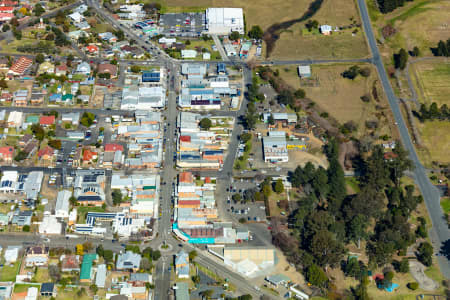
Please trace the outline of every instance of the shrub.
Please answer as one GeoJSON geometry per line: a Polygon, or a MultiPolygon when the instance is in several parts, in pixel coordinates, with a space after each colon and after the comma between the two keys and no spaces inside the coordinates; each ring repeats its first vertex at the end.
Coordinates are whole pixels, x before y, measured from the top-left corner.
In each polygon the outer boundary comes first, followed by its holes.
{"type": "Polygon", "coordinates": [[[407,287],[412,290],[417,290],[419,286],[420,285],[416,282],[411,282],[407,284],[407,287]]]}

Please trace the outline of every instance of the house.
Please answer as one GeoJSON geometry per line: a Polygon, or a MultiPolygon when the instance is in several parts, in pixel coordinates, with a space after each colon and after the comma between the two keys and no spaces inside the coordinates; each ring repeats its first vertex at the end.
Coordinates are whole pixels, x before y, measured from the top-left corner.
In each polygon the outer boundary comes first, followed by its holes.
{"type": "Polygon", "coordinates": [[[0,159],[2,162],[11,163],[14,156],[14,148],[10,146],[3,146],[5,147],[0,147],[0,159]]]}
{"type": "Polygon", "coordinates": [[[40,292],[41,296],[48,297],[56,297],[56,288],[54,283],[44,283],[41,285],[41,289],[40,292]]]}
{"type": "Polygon", "coordinates": [[[62,96],[63,95],[59,93],[55,93],[51,95],[50,94],[49,101],[50,102],[61,102],[62,96]]]}
{"type": "MultiPolygon", "coordinates": [[[[79,89],[80,85],[78,82],[76,82],[72,84],[71,87],[71,92],[73,98],[73,94],[74,95],[76,95],[79,89]]],[[[72,97],[71,99],[69,100],[72,100],[72,97]]]]}
{"type": "Polygon", "coordinates": [[[53,74],[55,71],[55,65],[48,61],[44,61],[46,62],[41,63],[38,70],[38,75],[43,74],[53,74]]]}
{"type": "Polygon", "coordinates": [[[45,116],[44,114],[42,117],[41,115],[39,122],[41,126],[47,127],[54,124],[55,122],[55,116],[53,115],[45,116]]]}
{"type": "Polygon", "coordinates": [[[179,278],[189,278],[189,255],[185,252],[182,249],[180,252],[176,254],[175,261],[175,270],[178,277],[179,278]]]}
{"type": "Polygon", "coordinates": [[[109,63],[98,64],[98,74],[106,74],[104,73],[110,74],[113,79],[115,76],[116,78],[118,69],[117,66],[109,63]]]}
{"type": "Polygon", "coordinates": [[[60,257],[61,265],[61,271],[64,272],[71,272],[75,271],[80,272],[80,256],[78,255],[65,255],[65,254],[60,257]]]}
{"type": "Polygon", "coordinates": [[[100,33],[98,34],[99,38],[109,43],[113,43],[117,42],[117,37],[113,34],[110,32],[103,32],[105,33],[100,33]]]}
{"type": "Polygon", "coordinates": [[[46,147],[38,151],[38,156],[40,161],[41,160],[44,162],[50,162],[53,160],[54,150],[52,147],[48,146],[46,146],[46,147]]]}
{"type": "Polygon", "coordinates": [[[35,246],[27,248],[26,253],[25,263],[27,267],[43,266],[47,265],[49,257],[49,247],[48,247],[41,245],[39,246],[35,246]]]}
{"type": "Polygon", "coordinates": [[[33,62],[33,60],[29,58],[21,56],[18,60],[16,60],[9,70],[8,73],[9,76],[21,76],[32,66],[33,62]]]}
{"type": "Polygon", "coordinates": [[[195,50],[181,50],[181,57],[184,59],[196,58],[197,54],[197,51],[195,50]]]}
{"type": "Polygon", "coordinates": [[[16,16],[12,13],[0,13],[0,21],[4,22],[8,22],[9,21],[16,16]]]}
{"type": "Polygon", "coordinates": [[[31,105],[39,105],[43,104],[45,95],[46,94],[41,91],[32,91],[32,92],[30,100],[31,105]]]}
{"type": "Polygon", "coordinates": [[[19,141],[19,146],[22,148],[29,144],[33,139],[33,135],[29,134],[26,134],[22,136],[19,141]]]}
{"type": "Polygon", "coordinates": [[[87,254],[83,255],[83,259],[81,267],[80,276],[80,282],[91,282],[93,279],[94,273],[93,266],[93,262],[97,260],[98,259],[98,255],[94,253],[93,254],[91,253],[92,254],[87,254]]]}
{"type": "Polygon", "coordinates": [[[121,270],[131,270],[135,272],[139,269],[140,265],[141,258],[140,254],[135,253],[131,251],[127,251],[124,253],[119,255],[116,264],[116,269],[121,270]]]}
{"type": "Polygon", "coordinates": [[[311,76],[311,69],[310,65],[305,65],[303,66],[298,66],[298,73],[299,77],[304,78],[310,78],[311,76]]]}
{"type": "Polygon", "coordinates": [[[79,74],[88,75],[91,73],[91,68],[89,64],[90,63],[85,62],[81,62],[79,65],[78,63],[75,73],[79,74]]]}
{"type": "Polygon", "coordinates": [[[39,292],[37,287],[29,287],[27,291],[27,296],[26,294],[25,300],[37,300],[39,292]]]}
{"type": "Polygon", "coordinates": [[[62,232],[62,225],[58,220],[56,216],[52,215],[45,215],[40,225],[39,226],[39,233],[49,235],[60,235],[62,232]]]}
{"type": "Polygon", "coordinates": [[[86,51],[90,54],[97,54],[99,51],[99,47],[95,45],[90,45],[86,46],[86,51]]]}
{"type": "Polygon", "coordinates": [[[98,153],[90,150],[91,149],[84,149],[83,152],[83,163],[87,164],[90,163],[94,163],[94,159],[95,161],[98,157],[98,153]]]}
{"type": "Polygon", "coordinates": [[[152,275],[147,273],[131,273],[128,282],[132,283],[135,286],[145,286],[146,283],[152,283],[152,275]]]}
{"type": "Polygon", "coordinates": [[[21,246],[14,247],[16,246],[9,246],[5,251],[4,255],[5,263],[8,264],[14,263],[17,261],[19,253],[20,247],[21,246]]]}
{"type": "Polygon", "coordinates": [[[110,152],[123,151],[124,149],[122,145],[118,144],[105,144],[104,149],[105,152],[110,152]]]}
{"type": "Polygon", "coordinates": [[[15,225],[20,228],[27,225],[28,226],[32,225],[31,224],[31,220],[33,213],[32,211],[18,211],[20,212],[15,212],[12,219],[11,224],[15,225]]]}
{"type": "Polygon", "coordinates": [[[83,22],[76,23],[75,25],[78,29],[82,30],[86,30],[90,29],[90,25],[85,21],[81,21],[83,22]]]}
{"type": "Polygon", "coordinates": [[[283,274],[275,274],[273,275],[272,275],[265,277],[265,280],[275,287],[276,288],[281,285],[285,286],[291,281],[290,278],[283,274]]]}
{"type": "Polygon", "coordinates": [[[95,281],[95,285],[100,288],[104,288],[105,286],[107,271],[106,264],[100,264],[97,268],[96,278],[95,281]]]}
{"type": "MultiPolygon", "coordinates": [[[[5,226],[9,224],[9,216],[5,214],[1,213],[0,214],[0,226],[5,226]]],[[[1,250],[0,248],[0,252],[1,254],[1,250]]]]}
{"type": "Polygon", "coordinates": [[[320,28],[320,32],[324,35],[330,35],[332,31],[332,27],[329,25],[321,25],[320,28]]]}
{"type": "Polygon", "coordinates": [[[79,124],[80,118],[80,113],[78,112],[70,112],[68,113],[63,113],[61,118],[62,122],[69,122],[73,125],[76,126],[79,124]]]}
{"type": "Polygon", "coordinates": [[[244,34],[244,25],[243,8],[208,8],[206,11],[206,28],[209,34],[227,35],[234,31],[244,34]]]}
{"type": "Polygon", "coordinates": [[[58,192],[55,208],[55,216],[57,217],[64,218],[68,218],[69,216],[69,207],[70,205],[69,200],[72,195],[72,192],[67,190],[62,190],[58,192]]]}
{"type": "Polygon", "coordinates": [[[29,91],[26,89],[20,89],[15,92],[14,91],[13,97],[14,105],[22,107],[27,106],[28,101],[28,97],[29,91]]]}
{"type": "Polygon", "coordinates": [[[79,23],[83,21],[84,20],[84,16],[78,12],[74,12],[74,13],[68,15],[68,17],[73,21],[71,22],[78,23],[79,23]]]}
{"type": "Polygon", "coordinates": [[[61,65],[56,66],[55,71],[55,75],[59,76],[66,75],[68,71],[68,68],[66,64],[64,63],[59,64],[61,65]]]}
{"type": "Polygon", "coordinates": [[[3,6],[1,7],[0,8],[0,13],[13,13],[14,9],[14,7],[10,6],[3,6]]]}
{"type": "Polygon", "coordinates": [[[203,61],[204,60],[210,60],[211,58],[211,54],[208,52],[206,52],[202,54],[203,61]]]}

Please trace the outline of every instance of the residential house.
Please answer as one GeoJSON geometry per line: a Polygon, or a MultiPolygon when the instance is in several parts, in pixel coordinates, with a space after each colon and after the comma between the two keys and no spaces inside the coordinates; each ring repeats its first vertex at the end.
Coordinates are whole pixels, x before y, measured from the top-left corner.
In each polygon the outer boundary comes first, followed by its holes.
{"type": "Polygon", "coordinates": [[[330,35],[332,31],[332,27],[329,25],[321,25],[320,28],[320,32],[324,35],[330,35]]]}
{"type": "Polygon", "coordinates": [[[140,254],[135,253],[131,251],[127,251],[124,253],[119,255],[116,264],[116,269],[119,270],[130,270],[134,271],[134,272],[138,270],[140,266],[141,256],[140,254]]]}
{"type": "Polygon", "coordinates": [[[178,278],[189,278],[189,255],[185,252],[182,249],[180,252],[176,254],[175,261],[175,268],[176,274],[178,278]]]}
{"type": "Polygon", "coordinates": [[[25,300],[37,300],[39,293],[39,291],[37,287],[29,287],[27,291],[27,296],[26,294],[25,300]]]}
{"type": "Polygon", "coordinates": [[[12,13],[2,13],[1,11],[0,16],[0,21],[3,22],[8,22],[16,16],[12,13]]]}
{"type": "Polygon", "coordinates": [[[83,164],[87,165],[88,164],[95,164],[95,159],[96,161],[98,157],[98,153],[90,150],[91,149],[85,148],[83,151],[83,164]]]}
{"type": "Polygon", "coordinates": [[[21,76],[32,66],[33,62],[33,60],[29,58],[23,56],[16,60],[9,70],[7,74],[9,75],[7,76],[21,76]]]}
{"type": "Polygon", "coordinates": [[[59,76],[66,75],[68,71],[68,66],[64,63],[59,64],[61,65],[56,66],[55,71],[55,75],[59,76]]]}
{"type": "Polygon", "coordinates": [[[42,245],[38,245],[40,246],[35,246],[27,248],[26,252],[25,263],[27,267],[43,266],[47,265],[49,257],[49,247],[44,246],[42,245]]]}
{"type": "Polygon", "coordinates": [[[104,288],[105,286],[107,271],[107,269],[106,264],[100,264],[99,266],[98,264],[97,270],[95,282],[95,285],[99,288],[104,288]]]}
{"type": "Polygon", "coordinates": [[[8,163],[11,163],[14,156],[14,148],[10,146],[3,146],[5,147],[0,147],[0,161],[8,163]]]}
{"type": "Polygon", "coordinates": [[[55,116],[53,115],[45,116],[44,114],[42,117],[41,115],[39,122],[41,126],[46,127],[50,126],[51,125],[55,124],[55,116]]]}
{"type": "Polygon", "coordinates": [[[37,74],[39,75],[42,74],[54,74],[55,70],[55,65],[52,63],[48,61],[42,62],[39,66],[37,74]]]}
{"type": "Polygon", "coordinates": [[[24,135],[20,138],[18,143],[19,145],[22,149],[27,145],[33,140],[33,135],[29,134],[26,134],[24,135]]]}
{"type": "Polygon", "coordinates": [[[91,254],[84,254],[83,256],[83,260],[81,265],[80,276],[80,282],[84,282],[82,283],[88,282],[88,283],[92,281],[94,277],[93,262],[98,260],[98,255],[94,253],[89,253],[91,254]]]}
{"type": "Polygon", "coordinates": [[[40,105],[44,103],[44,101],[45,93],[44,93],[41,91],[32,91],[31,97],[30,100],[31,105],[40,105]]]}
{"type": "Polygon", "coordinates": [[[99,47],[95,45],[91,45],[93,44],[86,46],[86,50],[89,54],[94,55],[92,54],[97,54],[99,51],[99,47]]]}
{"type": "Polygon", "coordinates": [[[8,247],[5,251],[4,255],[5,263],[8,264],[14,263],[17,261],[19,254],[20,246],[8,246],[8,247]]]}
{"type": "Polygon", "coordinates": [[[61,265],[61,271],[64,272],[71,272],[75,271],[80,272],[80,266],[81,264],[79,255],[63,255],[60,257],[61,265]]]}
{"type": "Polygon", "coordinates": [[[41,285],[41,289],[40,292],[41,296],[48,297],[56,297],[57,291],[56,293],[56,288],[54,283],[44,283],[41,285]]]}
{"type": "Polygon", "coordinates": [[[12,6],[3,6],[1,7],[0,8],[0,13],[13,13],[14,9],[14,7],[12,6]]]}
{"type": "Polygon", "coordinates": [[[117,37],[113,34],[110,32],[103,32],[105,33],[100,33],[98,34],[99,38],[109,43],[113,43],[117,42],[117,37]]]}
{"type": "Polygon", "coordinates": [[[83,21],[84,20],[84,16],[78,12],[74,12],[74,13],[68,15],[68,17],[73,21],[71,22],[78,23],[79,23],[83,21]]]}
{"type": "Polygon", "coordinates": [[[27,106],[28,101],[28,97],[29,91],[26,89],[20,89],[15,92],[14,91],[13,97],[14,105],[17,106],[22,107],[27,106]]]}
{"type": "Polygon", "coordinates": [[[39,150],[38,154],[39,160],[40,160],[45,163],[49,163],[52,162],[54,156],[54,150],[52,147],[48,146],[46,146],[46,147],[40,150],[39,150]]]}
{"type": "Polygon", "coordinates": [[[62,122],[69,122],[73,125],[76,126],[79,124],[80,118],[80,113],[78,112],[70,112],[68,113],[63,113],[62,116],[62,122]]]}
{"type": "Polygon", "coordinates": [[[131,273],[128,282],[132,284],[134,286],[145,286],[146,283],[152,283],[152,275],[147,273],[131,273]]]}
{"type": "Polygon", "coordinates": [[[64,218],[68,218],[69,216],[69,207],[70,205],[69,200],[72,195],[72,192],[67,190],[62,190],[58,192],[55,208],[55,216],[57,217],[64,218]]]}
{"type": "MultiPolygon", "coordinates": [[[[9,224],[9,216],[5,214],[1,213],[0,214],[0,226],[5,226],[9,224]]],[[[1,250],[0,248],[0,252],[1,254],[1,250]]]]}
{"type": "Polygon", "coordinates": [[[311,69],[310,65],[304,65],[302,66],[298,66],[298,73],[299,77],[304,78],[310,78],[311,76],[311,69]]]}
{"type": "Polygon", "coordinates": [[[86,62],[80,62],[82,63],[78,64],[75,72],[77,74],[90,75],[91,71],[91,66],[86,62]]]}
{"type": "Polygon", "coordinates": [[[103,63],[98,65],[98,74],[106,74],[104,73],[110,74],[111,78],[113,78],[117,76],[117,72],[118,68],[117,66],[109,63],[103,63]]]}

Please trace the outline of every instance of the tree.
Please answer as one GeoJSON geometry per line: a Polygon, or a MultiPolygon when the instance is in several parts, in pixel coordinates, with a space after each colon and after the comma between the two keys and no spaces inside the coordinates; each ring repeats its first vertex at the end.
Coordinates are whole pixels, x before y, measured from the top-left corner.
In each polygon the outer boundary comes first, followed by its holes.
{"type": "Polygon", "coordinates": [[[393,265],[395,266],[397,271],[401,273],[408,273],[409,271],[409,260],[406,258],[402,258],[402,260],[393,265]]]}
{"type": "Polygon", "coordinates": [[[248,31],[248,35],[250,38],[259,40],[262,39],[263,35],[263,31],[259,25],[253,25],[249,32],[248,31]]]}
{"type": "Polygon", "coordinates": [[[199,275],[193,275],[195,276],[191,276],[193,277],[191,278],[195,285],[196,283],[196,285],[200,284],[201,279],[199,275]]]}
{"type": "Polygon", "coordinates": [[[407,287],[412,290],[417,290],[419,288],[419,284],[416,282],[411,282],[407,284],[407,287]]]}
{"type": "Polygon", "coordinates": [[[37,3],[34,7],[33,11],[35,15],[36,16],[38,17],[42,15],[45,11],[45,10],[40,3],[37,3]]]}
{"type": "Polygon", "coordinates": [[[100,244],[99,244],[96,249],[96,253],[100,256],[98,257],[103,257],[104,255],[104,251],[105,251],[102,245],[100,244]]]}
{"type": "Polygon", "coordinates": [[[422,242],[418,248],[417,251],[417,257],[420,262],[421,262],[426,266],[431,266],[432,264],[432,262],[433,248],[431,244],[427,242],[422,242]]]}
{"type": "Polygon", "coordinates": [[[347,78],[353,80],[360,74],[360,68],[356,65],[353,66],[348,69],[349,70],[344,71],[341,75],[342,77],[347,78]]]}
{"type": "Polygon", "coordinates": [[[370,68],[368,67],[363,67],[365,68],[361,68],[360,72],[359,72],[361,76],[366,77],[366,78],[370,76],[371,72],[370,68]]]}
{"type": "Polygon", "coordinates": [[[91,284],[89,288],[94,294],[97,294],[98,290],[98,289],[97,285],[93,284],[91,284]]]}
{"type": "Polygon", "coordinates": [[[337,241],[331,232],[327,230],[323,229],[315,234],[312,238],[311,244],[309,246],[310,253],[316,258],[317,263],[321,266],[335,265],[340,261],[344,253],[344,249],[341,243],[337,241]]]}
{"type": "Polygon", "coordinates": [[[235,31],[232,31],[230,35],[229,36],[230,40],[236,41],[240,39],[240,35],[239,32],[235,31]]]}
{"type": "Polygon", "coordinates": [[[280,193],[284,192],[284,186],[282,180],[283,179],[279,179],[275,182],[274,187],[274,191],[278,194],[282,194],[280,193]]]}
{"type": "Polygon", "coordinates": [[[51,264],[53,265],[49,265],[48,269],[49,273],[49,275],[51,278],[53,282],[59,282],[59,281],[61,277],[60,271],[58,265],[55,265],[51,264]]]}
{"type": "Polygon", "coordinates": [[[394,272],[390,271],[384,274],[383,285],[385,287],[390,287],[392,284],[394,276],[394,272]]]}
{"type": "Polygon", "coordinates": [[[253,299],[251,295],[249,294],[243,294],[245,295],[238,296],[238,298],[236,299],[241,300],[251,300],[253,299]]]}
{"type": "Polygon", "coordinates": [[[294,92],[294,96],[297,98],[302,99],[306,97],[306,92],[302,89],[298,89],[294,92]]]}
{"type": "Polygon", "coordinates": [[[130,67],[131,72],[136,73],[140,73],[141,71],[141,67],[137,65],[134,65],[130,67]]]}
{"type": "Polygon", "coordinates": [[[241,201],[241,195],[238,193],[236,193],[232,195],[232,199],[234,202],[238,202],[241,201]]]}
{"type": "Polygon", "coordinates": [[[41,53],[40,53],[36,55],[35,59],[36,63],[40,64],[44,62],[45,58],[43,54],[41,53]]]}
{"type": "Polygon", "coordinates": [[[401,48],[398,54],[394,54],[394,60],[395,68],[398,69],[402,70],[405,69],[406,65],[407,65],[408,55],[405,49],[401,48]]]}
{"type": "Polygon", "coordinates": [[[213,290],[209,289],[208,290],[204,290],[199,293],[199,295],[200,295],[204,298],[206,299],[210,299],[212,296],[214,292],[213,290]]]}
{"type": "Polygon", "coordinates": [[[84,243],[83,244],[83,250],[86,252],[88,252],[92,250],[93,248],[93,246],[91,242],[87,241],[84,243]]]}
{"type": "Polygon", "coordinates": [[[105,250],[104,253],[103,259],[104,258],[106,262],[112,262],[113,260],[114,255],[112,251],[113,250],[105,250]]]}
{"type": "Polygon", "coordinates": [[[73,196],[72,195],[69,199],[70,204],[73,206],[75,206],[77,203],[77,198],[73,196]]]}
{"type": "Polygon", "coordinates": [[[22,231],[25,232],[30,232],[30,226],[29,225],[25,225],[22,227],[22,231]]]}
{"type": "Polygon", "coordinates": [[[306,276],[308,282],[315,286],[322,287],[325,285],[328,280],[328,279],[325,273],[320,267],[315,264],[313,264],[307,269],[306,276]]]}
{"type": "Polygon", "coordinates": [[[150,271],[152,267],[152,265],[149,259],[145,257],[141,259],[140,265],[140,269],[146,271],[150,271]]]}
{"type": "Polygon", "coordinates": [[[305,26],[308,30],[310,33],[313,29],[317,29],[319,24],[317,20],[308,20],[308,22],[306,22],[305,26]]]}
{"type": "Polygon", "coordinates": [[[19,150],[14,158],[15,161],[19,161],[18,162],[23,160],[27,158],[29,154],[27,152],[20,150],[19,150]]]}
{"type": "Polygon", "coordinates": [[[115,205],[119,205],[122,201],[122,194],[120,190],[118,189],[113,189],[112,194],[113,204],[115,205]]]}
{"type": "Polygon", "coordinates": [[[77,244],[76,247],[76,254],[81,256],[85,253],[84,252],[83,244],[77,244]]]}
{"type": "Polygon", "coordinates": [[[201,119],[199,123],[200,127],[204,130],[209,130],[211,128],[212,124],[211,120],[208,118],[205,118],[201,119]]]}
{"type": "Polygon", "coordinates": [[[152,260],[157,261],[161,256],[161,252],[159,250],[155,250],[153,251],[151,256],[152,260]]]}
{"type": "Polygon", "coordinates": [[[275,124],[275,120],[274,119],[273,114],[269,114],[267,121],[269,125],[273,125],[275,124]]]}
{"type": "Polygon", "coordinates": [[[189,252],[189,261],[193,261],[197,256],[197,252],[194,250],[193,250],[189,252]]]}
{"type": "Polygon", "coordinates": [[[416,57],[420,56],[420,49],[416,46],[415,46],[412,51],[412,55],[416,57]]]}
{"type": "Polygon", "coordinates": [[[55,149],[59,149],[57,150],[61,149],[62,146],[61,141],[62,140],[50,140],[48,143],[49,146],[55,149]]]}
{"type": "Polygon", "coordinates": [[[10,30],[10,26],[6,23],[2,26],[2,31],[5,32],[9,31],[10,30]]]}
{"type": "Polygon", "coordinates": [[[242,134],[241,134],[240,138],[242,143],[245,143],[243,144],[247,143],[250,139],[251,140],[252,137],[251,133],[244,133],[242,134]]]}
{"type": "Polygon", "coordinates": [[[18,27],[20,24],[17,18],[15,17],[10,20],[10,25],[13,27],[18,27]]]}
{"type": "Polygon", "coordinates": [[[366,276],[361,279],[360,283],[354,291],[355,299],[358,300],[369,300],[370,298],[367,290],[368,280],[367,276],[366,276]]]}

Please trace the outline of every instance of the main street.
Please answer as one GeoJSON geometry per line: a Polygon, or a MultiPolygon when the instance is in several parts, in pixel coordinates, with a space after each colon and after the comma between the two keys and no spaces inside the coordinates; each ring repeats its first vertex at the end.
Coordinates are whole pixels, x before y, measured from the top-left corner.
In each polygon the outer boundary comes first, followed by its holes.
{"type": "MultiPolygon", "coordinates": [[[[428,177],[426,170],[419,160],[400,109],[399,101],[395,95],[388,78],[373,32],[365,0],[358,0],[358,4],[364,29],[367,37],[367,40],[373,56],[373,62],[376,67],[384,90],[388,99],[393,115],[398,127],[402,142],[405,148],[409,153],[409,158],[413,161],[415,168],[413,172],[415,181],[420,189],[429,213],[433,226],[431,239],[432,239],[435,252],[439,252],[440,248],[444,242],[450,239],[450,231],[440,205],[440,194],[436,187],[433,186],[428,177]]],[[[439,256],[438,260],[441,271],[446,278],[450,278],[450,267],[449,262],[445,256],[439,256]]]]}

